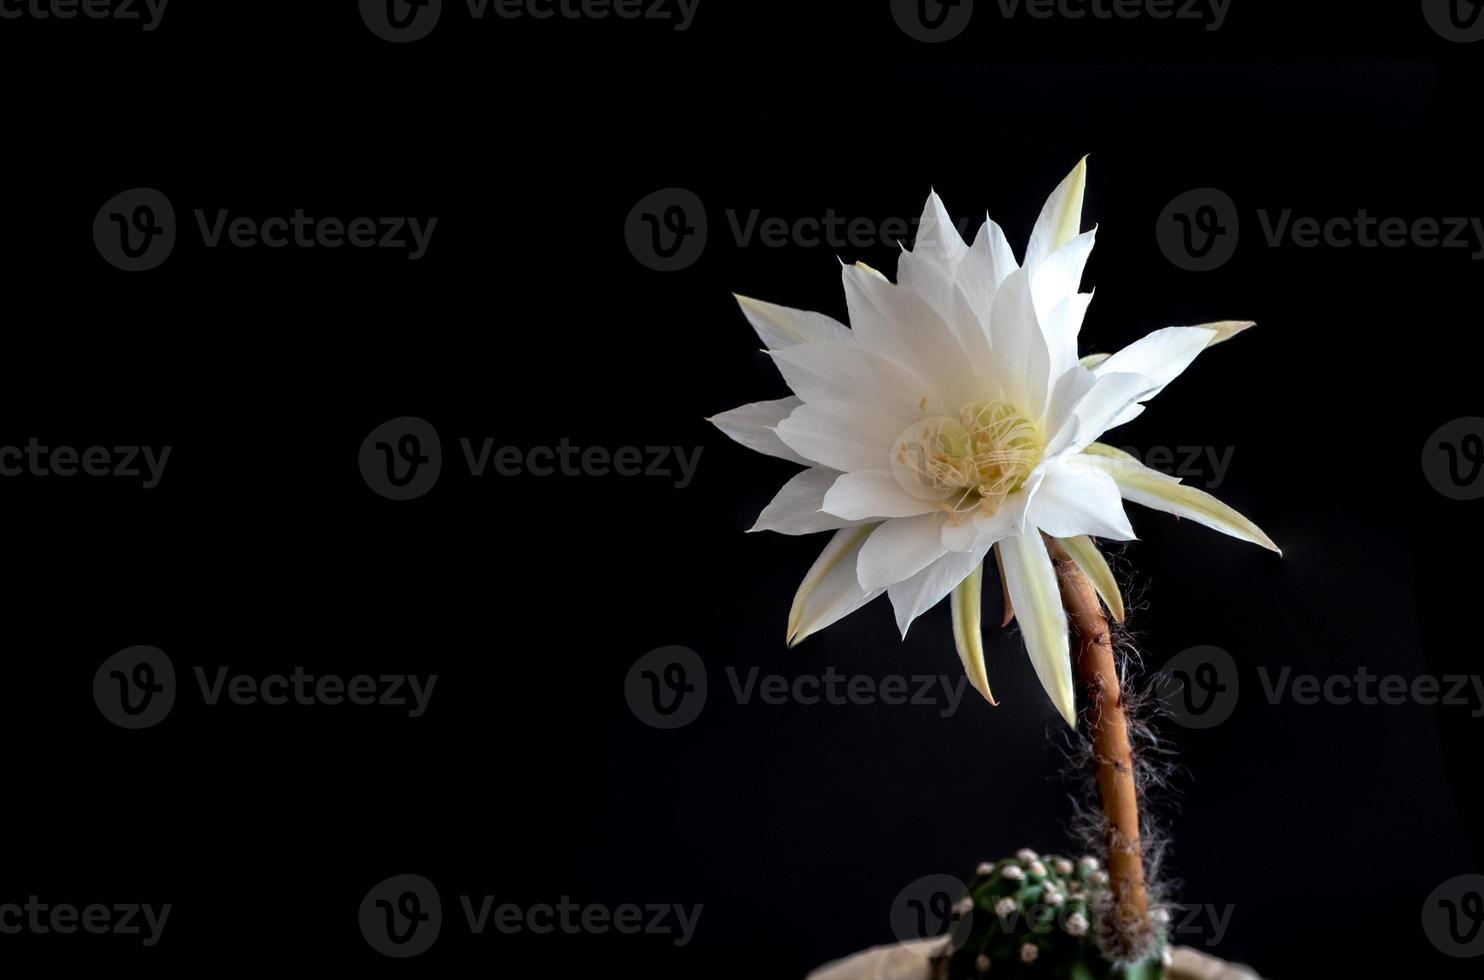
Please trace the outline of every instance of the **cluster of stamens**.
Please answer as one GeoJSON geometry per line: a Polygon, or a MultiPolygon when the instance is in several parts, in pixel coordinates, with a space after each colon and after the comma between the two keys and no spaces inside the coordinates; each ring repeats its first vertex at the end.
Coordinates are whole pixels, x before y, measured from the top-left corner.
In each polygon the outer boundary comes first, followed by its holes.
{"type": "Polygon", "coordinates": [[[916,497],[939,501],[941,509],[955,517],[977,511],[989,516],[997,512],[1007,496],[1019,489],[1043,457],[1040,436],[1034,425],[1005,401],[996,400],[964,406],[958,418],[936,417],[921,420],[901,435],[893,448],[891,463],[897,482],[916,497]]]}

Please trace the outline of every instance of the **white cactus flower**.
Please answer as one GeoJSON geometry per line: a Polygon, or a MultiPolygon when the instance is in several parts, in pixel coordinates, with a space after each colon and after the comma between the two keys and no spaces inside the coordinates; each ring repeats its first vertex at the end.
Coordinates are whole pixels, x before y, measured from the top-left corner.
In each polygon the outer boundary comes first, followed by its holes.
{"type": "Polygon", "coordinates": [[[963,242],[936,193],[929,198],[914,248],[901,254],[895,283],[859,263],[842,270],[851,327],[826,316],[738,298],[795,396],[746,406],[711,420],[746,447],[809,467],[785,485],[752,528],[797,535],[831,530],[835,534],[797,591],[786,633],[792,646],[886,592],[903,636],[916,618],[952,592],[953,626],[960,657],[975,688],[992,703],[979,627],[983,564],[993,548],[1035,672],[1059,712],[1072,725],[1075,709],[1068,625],[1045,535],[1056,538],[1085,571],[1117,619],[1124,611],[1113,576],[1089,537],[1133,540],[1124,499],[1188,519],[1277,551],[1271,540],[1251,522],[1217,500],[1096,441],[1108,430],[1132,419],[1202,351],[1252,325],[1235,322],[1158,330],[1116,354],[1079,360],[1076,342],[1091,296],[1078,290],[1097,231],[1080,232],[1086,169],[1083,161],[1045,203],[1021,265],[997,224],[987,221],[972,244],[963,242]]]}

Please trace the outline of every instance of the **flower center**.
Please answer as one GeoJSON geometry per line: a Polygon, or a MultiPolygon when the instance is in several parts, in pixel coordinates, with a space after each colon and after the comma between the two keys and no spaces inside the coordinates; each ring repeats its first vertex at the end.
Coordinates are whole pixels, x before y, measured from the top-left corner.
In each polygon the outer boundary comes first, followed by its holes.
{"type": "Polygon", "coordinates": [[[1041,437],[1035,426],[1007,402],[996,400],[963,406],[958,418],[934,417],[921,420],[902,433],[892,447],[891,468],[898,483],[917,499],[940,501],[942,510],[955,515],[978,511],[988,516],[997,512],[1006,497],[1020,488],[1043,457],[1041,437]]]}

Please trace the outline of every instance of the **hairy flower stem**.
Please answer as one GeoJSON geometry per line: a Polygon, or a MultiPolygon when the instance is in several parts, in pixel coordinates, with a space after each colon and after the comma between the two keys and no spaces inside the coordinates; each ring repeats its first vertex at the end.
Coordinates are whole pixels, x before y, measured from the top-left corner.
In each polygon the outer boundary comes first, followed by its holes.
{"type": "Polygon", "coordinates": [[[1049,536],[1047,542],[1056,566],[1062,597],[1076,642],[1076,667],[1086,689],[1085,717],[1092,738],[1097,780],[1105,822],[1106,860],[1113,902],[1111,924],[1117,948],[1134,957],[1146,951],[1151,936],[1140,834],[1139,801],[1128,729],[1108,623],[1092,583],[1065,551],[1049,536]]]}

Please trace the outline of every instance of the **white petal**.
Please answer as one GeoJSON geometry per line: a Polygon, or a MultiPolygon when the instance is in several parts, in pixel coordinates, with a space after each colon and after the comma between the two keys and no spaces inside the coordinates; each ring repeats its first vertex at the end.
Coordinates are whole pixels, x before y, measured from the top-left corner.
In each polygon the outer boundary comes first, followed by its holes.
{"type": "Polygon", "coordinates": [[[1125,618],[1125,608],[1116,578],[1104,556],[1091,539],[1085,536],[1067,537],[1058,542],[1091,582],[1116,622],[1122,623],[1125,618]]]}
{"type": "Polygon", "coordinates": [[[952,592],[952,623],[956,647],[970,682],[991,704],[996,704],[987,677],[982,639],[981,615],[983,584],[983,561],[952,592]]]}
{"type": "Polygon", "coordinates": [[[980,546],[991,545],[1006,537],[1022,533],[1026,524],[1026,510],[1042,477],[1042,473],[1035,473],[1023,488],[1008,496],[993,515],[978,513],[960,516],[957,524],[945,523],[942,536],[945,549],[956,551],[968,551],[980,546]]]}
{"type": "Polygon", "coordinates": [[[1079,335],[1089,306],[1094,297],[1094,293],[1074,293],[1067,296],[1054,306],[1043,321],[1049,351],[1052,356],[1052,377],[1058,377],[1078,366],[1077,352],[1079,335]]]}
{"type": "Polygon", "coordinates": [[[986,328],[989,318],[988,304],[980,312],[965,291],[973,286],[963,277],[955,279],[953,271],[915,253],[903,251],[898,266],[898,283],[920,296],[939,315],[961,345],[974,369],[981,373],[993,373],[995,365],[990,352],[990,339],[986,328]]]}
{"type": "Polygon", "coordinates": [[[1157,388],[1157,383],[1141,375],[1126,373],[1099,374],[1094,372],[1096,381],[1074,408],[1072,424],[1063,428],[1049,443],[1047,449],[1048,456],[1066,452],[1078,452],[1108,430],[1128,419],[1127,412],[1157,388]]]}
{"type": "Polygon", "coordinates": [[[949,270],[955,267],[968,250],[950,215],[938,194],[934,191],[928,199],[918,226],[912,252],[930,260],[949,270]]]}
{"type": "Polygon", "coordinates": [[[785,399],[753,403],[718,415],[708,420],[728,436],[742,445],[757,452],[807,465],[808,461],[783,443],[773,429],[803,403],[798,397],[790,397],[785,399]]]}
{"type": "Polygon", "coordinates": [[[992,349],[1000,365],[1004,395],[1018,410],[1038,423],[1042,422],[1050,380],[1050,361],[1044,335],[1036,318],[1025,269],[1019,269],[1007,277],[996,294],[991,319],[992,349]]]}
{"type": "Polygon", "coordinates": [[[1125,513],[1119,488],[1111,476],[1099,468],[1080,461],[1086,457],[1073,456],[1056,460],[1047,467],[1044,479],[1029,506],[1029,523],[1055,537],[1066,538],[1084,534],[1114,540],[1132,540],[1136,537],[1125,513]]]}
{"type": "Polygon", "coordinates": [[[941,530],[942,518],[940,514],[931,513],[914,517],[888,520],[879,527],[862,549],[857,566],[862,588],[868,590],[886,587],[902,581],[914,575],[945,554],[941,530]]]}
{"type": "Polygon", "coordinates": [[[815,467],[798,474],[785,484],[769,505],[765,508],[752,528],[752,532],[770,531],[790,535],[804,535],[826,530],[834,530],[856,523],[842,519],[823,511],[823,497],[841,474],[828,468],[815,467]]]}
{"type": "Polygon", "coordinates": [[[849,520],[878,520],[895,517],[912,517],[936,510],[936,503],[919,499],[906,492],[897,482],[890,470],[876,470],[847,473],[840,477],[826,494],[823,508],[833,515],[849,520]]]}
{"type": "Polygon", "coordinates": [[[1004,280],[1019,267],[1007,238],[998,224],[987,218],[968,253],[959,266],[958,281],[967,299],[983,325],[988,326],[995,296],[1004,280]]]}
{"type": "Polygon", "coordinates": [[[1126,453],[1103,445],[1089,446],[1082,458],[1107,472],[1117,484],[1122,495],[1127,500],[1180,517],[1281,554],[1281,550],[1257,525],[1218,499],[1202,491],[1183,485],[1178,479],[1148,468],[1126,453]]]}
{"type": "Polygon", "coordinates": [[[848,341],[851,333],[846,326],[826,315],[793,309],[737,295],[737,300],[746,317],[768,349],[773,350],[785,348],[796,344],[820,341],[848,341]]]}
{"type": "Polygon", "coordinates": [[[777,425],[777,436],[787,446],[813,462],[844,472],[889,468],[892,448],[903,428],[898,420],[862,402],[812,401],[797,408],[777,425]]]}
{"type": "Polygon", "coordinates": [[[975,392],[975,376],[965,349],[939,313],[921,296],[909,289],[862,273],[853,267],[845,267],[843,276],[853,333],[859,346],[892,360],[933,383],[933,389],[954,403],[965,404],[972,400],[975,392]]]}
{"type": "Polygon", "coordinates": [[[1061,598],[1055,570],[1040,533],[1032,533],[1024,536],[1005,539],[999,546],[1003,560],[1005,581],[1034,669],[1044,688],[1059,712],[1069,725],[1075,726],[1075,694],[1073,686],[1068,622],[1061,598]]]}
{"type": "Polygon", "coordinates": [[[881,591],[865,592],[860,588],[856,572],[856,561],[860,548],[874,529],[874,525],[842,529],[836,533],[809,571],[795,596],[789,619],[787,639],[790,647],[837,621],[878,596],[881,591]]]}
{"type": "Polygon", "coordinates": [[[1027,268],[1034,306],[1046,336],[1053,374],[1057,376],[1077,360],[1077,336],[1089,297],[1069,316],[1054,317],[1053,313],[1065,302],[1078,296],[1084,268],[1095,241],[1096,229],[1078,236],[1050,256],[1046,262],[1027,268]]]}
{"type": "Polygon", "coordinates": [[[771,353],[789,387],[805,402],[826,401],[865,401],[899,419],[903,429],[924,415],[956,415],[958,407],[937,396],[932,385],[900,364],[852,344],[826,343],[807,343],[771,353]]]}
{"type": "Polygon", "coordinates": [[[1086,181],[1086,160],[1085,156],[1055,190],[1045,204],[1033,230],[1027,250],[1025,261],[1026,266],[1042,262],[1063,245],[1079,234],[1086,181]]]}
{"type": "Polygon", "coordinates": [[[935,605],[968,577],[982,562],[988,550],[987,546],[970,552],[949,552],[907,580],[892,585],[888,590],[900,631],[904,639],[912,622],[919,616],[935,605]]]}
{"type": "Polygon", "coordinates": [[[1191,327],[1171,327],[1155,331],[1108,358],[1095,368],[1095,373],[1101,376],[1113,373],[1129,373],[1142,375],[1158,385],[1149,397],[1161,390],[1182,373],[1205,348],[1210,345],[1217,335],[1216,331],[1207,328],[1191,327]]]}

